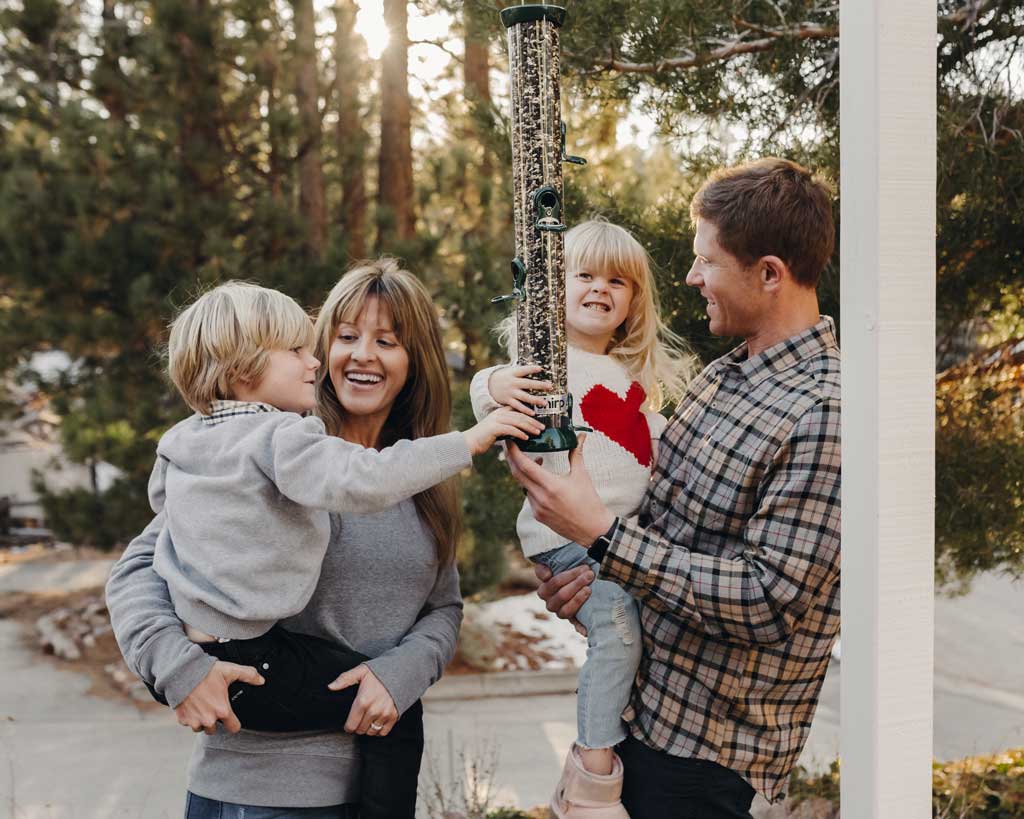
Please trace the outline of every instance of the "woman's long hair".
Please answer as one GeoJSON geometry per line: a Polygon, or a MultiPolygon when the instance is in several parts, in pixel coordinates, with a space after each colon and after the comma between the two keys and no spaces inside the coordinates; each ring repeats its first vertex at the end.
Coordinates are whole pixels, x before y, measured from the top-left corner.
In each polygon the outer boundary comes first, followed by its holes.
{"type": "MultiPolygon", "coordinates": [[[[377,298],[379,305],[387,310],[396,335],[409,357],[408,378],[396,398],[381,434],[381,446],[387,446],[403,439],[416,439],[450,432],[451,392],[437,311],[428,293],[420,281],[390,257],[373,261],[359,262],[347,271],[333,288],[319,311],[315,324],[316,356],[324,363],[317,375],[317,414],[324,422],[329,434],[339,436],[343,430],[346,414],[338,398],[329,374],[329,352],[340,323],[356,321],[370,298],[377,298]]],[[[453,478],[413,496],[417,511],[435,538],[439,563],[448,566],[453,560],[462,529],[462,521],[457,482],[453,478]]]]}

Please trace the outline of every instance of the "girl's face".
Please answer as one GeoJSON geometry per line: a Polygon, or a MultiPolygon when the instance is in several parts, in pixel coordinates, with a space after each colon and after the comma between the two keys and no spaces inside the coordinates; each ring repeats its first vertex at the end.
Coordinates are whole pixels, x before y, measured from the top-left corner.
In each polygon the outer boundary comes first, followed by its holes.
{"type": "Polygon", "coordinates": [[[371,296],[353,322],[341,322],[336,328],[329,351],[328,366],[329,375],[341,406],[346,414],[368,420],[372,417],[385,422],[390,413],[395,400],[407,380],[409,372],[409,353],[396,336],[391,316],[376,296],[371,296]]]}
{"type": "Polygon", "coordinates": [[[568,274],[566,286],[566,324],[568,340],[571,344],[587,351],[604,354],[615,332],[625,322],[634,294],[634,284],[631,279],[608,272],[582,270],[568,274]]]}

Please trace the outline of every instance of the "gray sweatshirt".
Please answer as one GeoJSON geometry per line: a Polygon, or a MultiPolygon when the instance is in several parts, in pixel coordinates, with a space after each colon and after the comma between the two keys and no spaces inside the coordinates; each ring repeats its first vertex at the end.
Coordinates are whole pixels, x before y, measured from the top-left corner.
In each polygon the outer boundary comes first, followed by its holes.
{"type": "MultiPolygon", "coordinates": [[[[340,643],[374,657],[368,664],[402,713],[436,681],[453,655],[462,612],[456,568],[439,568],[434,558],[436,544],[409,499],[378,513],[364,516],[330,516],[331,533],[318,584],[303,613],[282,623],[287,628],[340,643]]],[[[246,804],[287,807],[316,807],[355,801],[359,760],[353,737],[340,731],[335,733],[274,734],[244,731],[234,736],[220,729],[212,738],[199,733],[189,770],[189,790],[207,798],[246,804]]],[[[164,581],[153,569],[154,547],[164,522],[162,513],[131,543],[113,570],[105,590],[114,632],[129,667],[167,696],[172,706],[177,706],[208,673],[215,660],[186,638],[164,581]]]]}
{"type": "Polygon", "coordinates": [[[465,437],[459,432],[401,442],[377,452],[326,434],[322,420],[286,412],[249,412],[215,423],[197,414],[172,427],[160,440],[148,492],[155,513],[163,512],[165,524],[156,541],[154,567],[167,584],[176,612],[182,621],[216,637],[240,639],[258,637],[279,621],[302,612],[315,589],[330,534],[329,512],[358,515],[381,511],[451,477],[472,463],[465,437]]]}

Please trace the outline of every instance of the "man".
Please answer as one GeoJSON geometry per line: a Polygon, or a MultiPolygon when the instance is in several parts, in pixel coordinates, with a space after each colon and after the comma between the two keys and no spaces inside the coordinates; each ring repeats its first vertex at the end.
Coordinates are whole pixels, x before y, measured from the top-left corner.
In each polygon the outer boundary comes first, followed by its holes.
{"type": "MultiPolygon", "coordinates": [[[[622,800],[632,819],[746,817],[756,789],[771,801],[779,799],[806,739],[839,625],[840,419],[839,353],[831,318],[819,316],[816,285],[833,251],[835,235],[829,189],[798,164],[779,159],[767,159],[716,172],[694,197],[690,212],[696,226],[695,261],[686,281],[705,297],[712,334],[742,337],[744,342],[708,367],[693,381],[662,437],[655,470],[637,519],[616,518],[601,505],[576,449],[568,476],[549,473],[511,446],[509,464],[527,493],[537,519],[568,539],[588,546],[602,577],[619,583],[641,602],[645,653],[624,718],[631,735],[617,748],[626,768],[622,800]]],[[[552,578],[541,570],[541,595],[561,617],[571,618],[587,596],[593,571],[579,567],[552,578]]]]}

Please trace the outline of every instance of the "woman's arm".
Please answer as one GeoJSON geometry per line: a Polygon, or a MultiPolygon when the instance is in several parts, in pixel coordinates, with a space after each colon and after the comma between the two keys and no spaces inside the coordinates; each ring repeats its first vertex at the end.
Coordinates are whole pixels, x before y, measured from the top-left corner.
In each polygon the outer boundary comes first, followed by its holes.
{"type": "Polygon", "coordinates": [[[444,669],[454,656],[457,639],[462,620],[462,603],[457,569],[454,564],[440,569],[433,589],[416,623],[394,648],[365,663],[391,695],[399,714],[403,713],[441,677],[444,669]]]}
{"type": "Polygon", "coordinates": [[[112,570],[106,586],[106,599],[114,635],[129,668],[163,695],[172,707],[177,707],[208,674],[216,661],[185,636],[182,624],[175,613],[167,585],[153,568],[153,558],[157,539],[165,521],[161,511],[145,530],[131,542],[112,570]]]}

